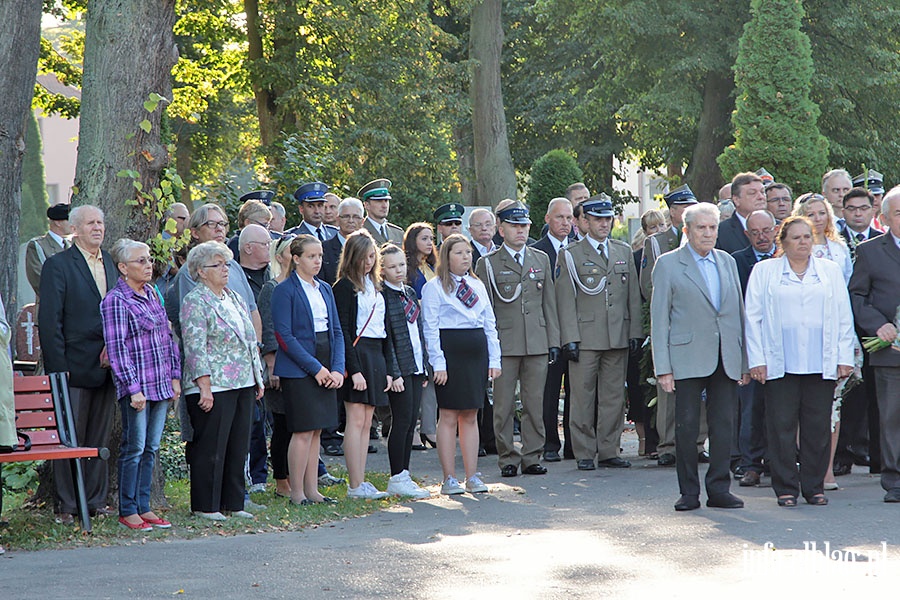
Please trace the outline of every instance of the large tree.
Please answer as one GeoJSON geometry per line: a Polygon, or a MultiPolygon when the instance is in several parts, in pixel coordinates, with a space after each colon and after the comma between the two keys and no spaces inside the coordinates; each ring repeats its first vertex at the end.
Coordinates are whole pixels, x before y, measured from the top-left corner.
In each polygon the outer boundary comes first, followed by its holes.
{"type": "Polygon", "coordinates": [[[30,116],[40,45],[41,2],[34,0],[23,2],[12,0],[1,0],[0,5],[0,20],[3,24],[4,32],[0,37],[0,60],[4,66],[0,70],[0,87],[3,91],[3,100],[0,104],[0,211],[4,216],[0,230],[0,256],[4,257],[0,267],[0,294],[5,304],[8,322],[15,323],[19,216],[21,205],[22,179],[22,168],[26,145],[25,135],[26,123],[30,116]]]}
{"type": "Polygon", "coordinates": [[[751,0],[751,17],[740,40],[735,72],[737,90],[736,109],[733,116],[735,142],[725,150],[718,161],[727,178],[740,172],[764,167],[772,171],[780,182],[786,183],[796,190],[814,189],[820,175],[826,169],[828,142],[816,126],[820,108],[810,100],[813,72],[809,38],[801,29],[802,4],[800,0],[751,0]]]}
{"type": "Polygon", "coordinates": [[[106,212],[106,239],[109,244],[122,237],[145,240],[156,232],[160,194],[171,191],[161,177],[169,162],[169,152],[162,138],[162,117],[172,93],[171,72],[178,56],[173,36],[175,0],[91,0],[86,19],[84,66],[74,204],[95,204],[106,212]]]}

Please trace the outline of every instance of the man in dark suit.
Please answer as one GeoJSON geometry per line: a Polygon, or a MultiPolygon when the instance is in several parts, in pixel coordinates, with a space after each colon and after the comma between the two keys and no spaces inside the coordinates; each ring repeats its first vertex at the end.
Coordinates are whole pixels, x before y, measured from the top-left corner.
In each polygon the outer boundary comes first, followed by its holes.
{"type": "Polygon", "coordinates": [[[330,285],[334,284],[337,279],[337,272],[342,251],[347,236],[363,227],[364,214],[362,202],[355,198],[347,198],[338,205],[338,216],[339,230],[337,235],[323,243],[323,259],[321,269],[318,278],[326,282],[330,285]]]}
{"type": "MultiPolygon", "coordinates": [[[[732,446],[731,466],[736,478],[740,476],[740,485],[746,487],[758,485],[764,469],[763,462],[766,449],[765,399],[763,386],[752,380],[748,385],[739,388],[739,399],[732,446]]],[[[773,214],[766,210],[754,211],[748,218],[746,235],[750,243],[748,247],[732,254],[736,264],[742,290],[742,294],[746,294],[747,283],[752,270],[756,263],[772,257],[775,251],[775,238],[776,220],[773,214]]]]}
{"type": "Polygon", "coordinates": [[[651,331],[655,371],[660,387],[676,396],[676,467],[681,496],[674,506],[678,512],[700,508],[700,485],[697,454],[693,452],[699,430],[701,404],[706,403],[710,438],[709,468],[706,476],[707,506],[722,508],[742,508],[743,501],[730,493],[729,458],[738,383],[746,384],[750,382],[747,356],[742,342],[744,338],[743,301],[735,262],[731,256],[714,248],[719,220],[718,210],[712,204],[698,204],[685,211],[685,232],[689,241],[682,248],[660,256],[653,272],[653,294],[651,302],[651,331]]]}
{"type": "MultiPolygon", "coordinates": [[[[868,353],[864,353],[863,382],[847,393],[841,404],[841,425],[833,465],[834,475],[850,474],[853,465],[868,466],[872,473],[880,473],[879,420],[875,376],[868,353]]],[[[840,231],[850,250],[851,258],[855,261],[858,246],[868,240],[879,236],[883,233],[871,227],[875,206],[874,192],[870,189],[855,187],[846,194],[843,200],[844,227],[840,231]]],[[[857,335],[861,337],[867,335],[857,329],[857,335]]]]}
{"type": "Polygon", "coordinates": [[[493,212],[483,208],[477,208],[471,212],[468,227],[473,251],[472,256],[472,264],[475,265],[480,258],[486,256],[500,246],[495,244],[493,239],[497,229],[497,221],[493,212]]]}
{"type": "MultiPolygon", "coordinates": [[[[96,207],[85,205],[72,209],[69,219],[74,231],[74,246],[47,259],[43,268],[40,285],[41,309],[39,313],[40,336],[46,372],[65,372],[69,374],[70,397],[78,445],[93,447],[106,447],[111,429],[115,403],[115,393],[104,342],[100,303],[108,290],[115,286],[118,276],[117,268],[109,254],[101,249],[105,231],[103,212],[96,207]]],[[[84,463],[85,486],[90,512],[105,513],[108,488],[108,466],[105,461],[94,460],[84,463]]],[[[58,504],[57,511],[62,522],[71,523],[76,512],[75,490],[69,466],[63,461],[55,461],[53,465],[58,504]]]]}
{"type": "MultiPolygon", "coordinates": [[[[570,386],[568,372],[569,364],[564,352],[560,354],[556,362],[549,365],[543,395],[543,413],[545,436],[543,460],[547,462],[557,462],[561,460],[560,453],[561,449],[565,458],[574,460],[569,425],[570,399],[570,386]],[[558,431],[559,423],[559,405],[561,384],[564,391],[563,425],[564,445],[560,440],[558,431]]],[[[560,197],[550,200],[545,218],[547,233],[532,246],[549,256],[551,274],[554,281],[556,276],[556,264],[559,251],[570,243],[574,220],[572,205],[568,199],[560,197]]]]}
{"type": "MultiPolygon", "coordinates": [[[[896,324],[898,301],[900,297],[900,187],[894,187],[885,196],[882,206],[882,219],[889,232],[858,246],[855,265],[849,288],[857,328],[868,336],[876,336],[885,341],[898,345],[896,324]]],[[[871,354],[869,358],[874,369],[880,418],[881,460],[881,483],[886,492],[884,502],[900,502],[900,352],[887,349],[871,354]]]]}
{"type": "Polygon", "coordinates": [[[749,246],[747,237],[744,233],[746,229],[746,221],[750,214],[758,210],[765,210],[767,206],[766,195],[762,178],[753,172],[740,173],[734,177],[731,183],[732,200],[735,206],[735,212],[731,217],[720,224],[717,241],[716,248],[732,254],[749,246]]]}

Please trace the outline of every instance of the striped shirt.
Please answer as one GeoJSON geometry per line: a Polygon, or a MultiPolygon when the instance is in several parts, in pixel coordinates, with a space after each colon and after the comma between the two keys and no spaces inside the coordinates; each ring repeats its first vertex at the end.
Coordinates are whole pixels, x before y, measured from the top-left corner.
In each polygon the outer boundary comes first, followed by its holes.
{"type": "Polygon", "coordinates": [[[166,314],[157,295],[149,285],[144,286],[144,296],[137,294],[121,277],[100,304],[106,345],[116,388],[117,398],[128,397],[142,391],[148,401],[168,400],[173,397],[172,380],[181,378],[179,352],[169,326],[166,314]]]}

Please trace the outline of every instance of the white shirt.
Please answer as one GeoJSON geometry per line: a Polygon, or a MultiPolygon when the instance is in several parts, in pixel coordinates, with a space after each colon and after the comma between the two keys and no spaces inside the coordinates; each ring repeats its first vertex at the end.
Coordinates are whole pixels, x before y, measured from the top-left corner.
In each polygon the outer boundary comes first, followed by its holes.
{"type": "Polygon", "coordinates": [[[298,279],[310,305],[313,317],[314,329],[316,333],[324,332],[328,331],[328,309],[319,287],[320,283],[316,280],[311,284],[304,280],[295,272],[295,275],[298,279]]]}
{"type": "MultiPolygon", "coordinates": [[[[418,318],[421,318],[421,312],[415,323],[411,323],[406,320],[410,340],[416,365],[416,374],[421,374],[425,372],[424,365],[424,355],[422,341],[419,335],[418,322],[418,318]]],[[[404,292],[402,286],[397,286],[385,281],[385,285],[390,288],[399,292],[404,292]]]]}
{"type": "Polygon", "coordinates": [[[51,230],[47,230],[49,235],[61,248],[65,249],[65,242],[64,238],[60,236],[51,230]]]}
{"type": "Polygon", "coordinates": [[[387,230],[386,223],[380,223],[376,221],[369,216],[367,216],[367,220],[372,224],[376,231],[378,231],[383,237],[387,238],[387,230]]]}
{"type": "Polygon", "coordinates": [[[802,281],[785,260],[780,284],[775,289],[775,301],[781,309],[782,346],[784,354],[784,367],[786,373],[798,375],[811,374],[819,374],[823,372],[823,327],[822,318],[827,291],[815,269],[815,261],[811,260],[807,271],[802,281]]]}
{"type": "Polygon", "coordinates": [[[890,233],[890,234],[898,248],[900,248],[900,239],[891,232],[890,233]]]}
{"type": "Polygon", "coordinates": [[[506,244],[504,243],[502,247],[505,249],[517,264],[523,265],[525,256],[526,247],[524,245],[521,250],[516,251],[506,244]],[[516,256],[518,254],[520,260],[516,261],[516,256]]]}
{"type": "Polygon", "coordinates": [[[444,291],[440,278],[437,277],[426,283],[422,291],[422,308],[424,333],[429,356],[429,361],[435,371],[447,371],[446,359],[440,345],[440,329],[483,329],[487,338],[489,361],[489,368],[501,369],[500,345],[497,333],[495,317],[489,301],[488,293],[483,283],[474,277],[466,276],[465,280],[478,296],[478,300],[471,308],[467,308],[456,296],[456,289],[459,283],[460,277],[452,275],[454,287],[449,295],[444,291]]]}
{"type": "Polygon", "coordinates": [[[368,276],[364,278],[365,292],[357,292],[357,328],[356,335],[367,338],[378,339],[383,339],[387,337],[385,325],[385,305],[383,295],[375,289],[372,279],[368,276]]]}

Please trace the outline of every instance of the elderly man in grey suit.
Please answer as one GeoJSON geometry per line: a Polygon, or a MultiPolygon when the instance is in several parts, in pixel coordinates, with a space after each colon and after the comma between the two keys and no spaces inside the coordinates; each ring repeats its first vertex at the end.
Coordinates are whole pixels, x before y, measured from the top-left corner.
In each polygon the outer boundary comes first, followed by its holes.
{"type": "Polygon", "coordinates": [[[652,273],[651,330],[655,371],[659,385],[667,392],[675,392],[676,406],[676,467],[681,496],[674,506],[678,512],[700,508],[700,489],[697,454],[693,450],[698,435],[702,394],[705,388],[710,447],[710,463],[706,477],[707,507],[742,508],[743,501],[730,493],[729,463],[734,413],[738,398],[737,383],[746,384],[750,381],[744,341],[743,300],[735,261],[728,253],[715,249],[720,214],[714,205],[705,203],[692,206],[685,211],[684,231],[689,243],[678,249],[660,256],[652,273]]]}

